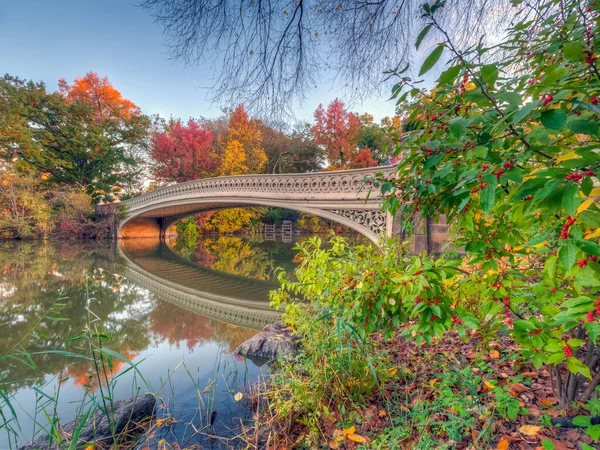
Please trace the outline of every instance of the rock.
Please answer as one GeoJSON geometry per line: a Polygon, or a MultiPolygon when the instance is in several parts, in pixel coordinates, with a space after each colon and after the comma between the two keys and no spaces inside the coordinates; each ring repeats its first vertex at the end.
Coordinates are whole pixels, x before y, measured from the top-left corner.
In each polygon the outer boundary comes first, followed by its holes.
{"type": "MultiPolygon", "coordinates": [[[[81,431],[78,441],[78,448],[83,444],[101,440],[103,446],[109,447],[113,442],[113,434],[109,423],[114,422],[116,434],[120,433],[127,429],[135,428],[135,424],[154,416],[155,412],[156,400],[154,396],[150,394],[146,394],[142,396],[132,397],[127,399],[114,402],[114,412],[109,412],[109,415],[114,419],[110,421],[99,408],[95,413],[88,418],[88,422],[81,431]]],[[[51,447],[49,436],[43,436],[19,448],[19,450],[51,450],[69,447],[72,435],[80,421],[72,421],[62,426],[63,441],[60,445],[53,442],[51,447]]]]}
{"type": "Polygon", "coordinates": [[[288,358],[294,356],[297,352],[297,346],[298,338],[292,335],[292,332],[286,328],[283,324],[278,322],[264,327],[262,331],[240,345],[236,350],[240,354],[245,357],[266,359],[267,360],[275,360],[281,358],[288,358]]]}

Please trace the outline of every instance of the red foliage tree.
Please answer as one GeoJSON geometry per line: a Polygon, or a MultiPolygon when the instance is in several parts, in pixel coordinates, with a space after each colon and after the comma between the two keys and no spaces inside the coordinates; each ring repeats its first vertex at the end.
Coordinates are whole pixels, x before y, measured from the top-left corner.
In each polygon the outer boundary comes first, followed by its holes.
{"type": "Polygon", "coordinates": [[[164,131],[153,133],[152,146],[150,154],[156,163],[153,171],[156,178],[165,181],[171,181],[182,182],[215,175],[215,171],[218,167],[218,160],[211,150],[213,135],[195,120],[191,119],[186,124],[182,124],[180,119],[169,124],[164,131]]]}
{"type": "Polygon", "coordinates": [[[346,110],[342,101],[335,99],[325,110],[321,104],[314,113],[316,122],[312,129],[317,144],[322,146],[327,150],[329,163],[337,168],[347,168],[356,154],[358,136],[361,124],[358,116],[346,110]]]}
{"type": "Polygon", "coordinates": [[[361,168],[374,167],[378,165],[377,160],[373,156],[372,151],[367,147],[365,147],[359,151],[353,159],[351,163],[352,168],[361,168]]]}

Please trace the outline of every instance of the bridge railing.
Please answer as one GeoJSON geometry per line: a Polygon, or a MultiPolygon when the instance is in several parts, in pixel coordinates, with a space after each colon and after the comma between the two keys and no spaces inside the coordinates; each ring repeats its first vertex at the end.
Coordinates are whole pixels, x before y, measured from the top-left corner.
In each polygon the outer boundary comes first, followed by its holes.
{"type": "MultiPolygon", "coordinates": [[[[379,173],[390,174],[394,171],[394,166],[382,166],[371,168],[323,172],[290,174],[267,174],[228,176],[202,179],[179,183],[163,187],[142,195],[120,202],[121,208],[131,211],[175,198],[191,196],[197,197],[210,196],[223,193],[247,194],[251,196],[262,194],[272,197],[303,198],[322,198],[327,196],[365,198],[369,195],[369,189],[364,182],[366,178],[372,177],[379,173]]],[[[379,191],[375,195],[371,194],[371,198],[379,198],[379,191]]]]}

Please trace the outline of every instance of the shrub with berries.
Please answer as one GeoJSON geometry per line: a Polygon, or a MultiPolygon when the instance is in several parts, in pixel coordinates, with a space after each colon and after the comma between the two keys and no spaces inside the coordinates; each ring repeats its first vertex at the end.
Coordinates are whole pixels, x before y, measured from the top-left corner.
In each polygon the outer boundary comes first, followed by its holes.
{"type": "MultiPolygon", "coordinates": [[[[490,48],[480,44],[461,50],[449,37],[435,15],[444,4],[439,1],[424,5],[423,16],[427,24],[418,41],[419,46],[433,35],[442,40],[423,61],[420,77],[442,60],[448,61],[433,90],[424,90],[403,71],[395,73],[401,81],[392,90],[401,111],[405,111],[412,130],[394,137],[391,153],[402,156],[396,175],[372,181],[386,195],[384,209],[403,218],[404,231],[410,233],[427,218],[445,214],[451,229],[454,248],[464,252],[463,263],[454,270],[444,269],[443,275],[425,271],[424,288],[417,291],[391,278],[403,303],[424,314],[407,335],[425,339],[449,329],[470,326],[486,340],[500,333],[511,334],[522,347],[518,355],[538,367],[546,364],[553,375],[555,393],[564,408],[575,400],[588,401],[600,382],[599,320],[600,270],[600,219],[598,173],[600,166],[600,74],[598,59],[600,1],[544,0],[531,4],[514,0],[515,19],[500,47],[490,48]],[[437,310],[416,298],[438,298],[437,310]]],[[[389,319],[373,306],[364,313],[389,319]]],[[[434,266],[435,258],[420,260],[424,266],[434,266]]]]}

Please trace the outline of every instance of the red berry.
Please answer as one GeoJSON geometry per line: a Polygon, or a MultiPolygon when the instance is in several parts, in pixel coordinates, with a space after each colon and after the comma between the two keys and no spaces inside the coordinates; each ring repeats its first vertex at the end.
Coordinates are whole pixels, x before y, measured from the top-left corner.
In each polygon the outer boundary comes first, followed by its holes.
{"type": "Polygon", "coordinates": [[[593,105],[598,105],[599,101],[598,96],[592,96],[590,100],[593,105]]]}
{"type": "Polygon", "coordinates": [[[572,352],[569,346],[566,346],[563,348],[564,354],[566,357],[570,357],[572,356],[572,352]]]}

